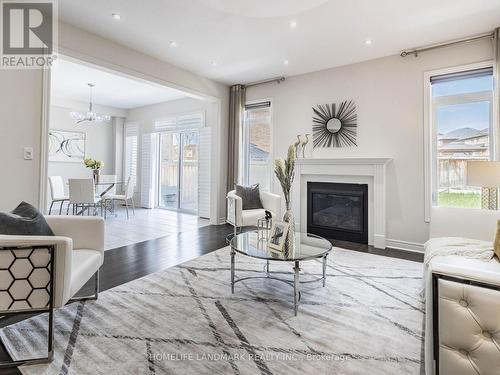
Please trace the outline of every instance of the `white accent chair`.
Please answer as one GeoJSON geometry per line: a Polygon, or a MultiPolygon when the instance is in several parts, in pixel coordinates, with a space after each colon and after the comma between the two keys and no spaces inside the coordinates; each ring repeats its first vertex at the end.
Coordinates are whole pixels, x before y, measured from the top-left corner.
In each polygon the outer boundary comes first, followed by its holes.
{"type": "Polygon", "coordinates": [[[49,176],[49,184],[51,196],[51,204],[49,210],[49,216],[53,207],[54,203],[60,202],[59,215],[61,215],[64,202],[69,200],[69,197],[65,193],[64,188],[64,184],[63,180],[61,176],[49,176]]]}
{"type": "Polygon", "coordinates": [[[126,209],[127,219],[129,219],[129,200],[131,203],[134,216],[135,212],[134,195],[135,185],[131,177],[129,177],[126,184],[125,189],[125,194],[121,195],[113,194],[108,195],[105,197],[113,202],[114,211],[116,212],[116,201],[121,201],[125,203],[126,209]]]}
{"type": "Polygon", "coordinates": [[[101,201],[101,197],[96,196],[95,189],[95,185],[93,179],[68,179],[69,187],[69,203],[73,206],[73,215],[83,215],[87,210],[89,215],[90,215],[92,208],[92,214],[94,217],[97,213],[97,209],[99,206],[101,201]]]}
{"type": "Polygon", "coordinates": [[[227,193],[227,222],[235,227],[235,233],[243,227],[250,226],[256,226],[259,218],[265,217],[265,210],[270,211],[274,219],[281,214],[281,198],[279,195],[264,191],[260,191],[260,197],[263,208],[261,209],[257,209],[243,210],[243,203],[241,197],[237,196],[235,189],[227,193]]]}
{"type": "MultiPolygon", "coordinates": [[[[425,375],[475,375],[500,374],[500,261],[495,257],[489,261],[467,258],[455,255],[433,257],[425,271],[426,293],[425,356],[425,375]]],[[[498,211],[433,208],[431,226],[431,239],[425,246],[430,247],[434,241],[449,241],[449,245],[455,246],[456,241],[442,237],[467,237],[472,244],[475,240],[492,242],[497,227],[498,211]],[[469,225],[463,226],[465,220],[469,225]]]]}
{"type": "Polygon", "coordinates": [[[0,315],[5,316],[26,313],[38,313],[49,312],[49,329],[47,357],[4,363],[0,363],[0,368],[30,364],[51,362],[53,355],[53,310],[59,308],[70,302],[80,300],[97,299],[99,288],[99,270],[104,260],[104,220],[98,217],[54,216],[45,217],[55,236],[32,236],[0,235],[0,273],[1,287],[4,291],[0,292],[0,315]],[[95,289],[93,296],[75,298],[75,294],[94,276],[95,289]]]}

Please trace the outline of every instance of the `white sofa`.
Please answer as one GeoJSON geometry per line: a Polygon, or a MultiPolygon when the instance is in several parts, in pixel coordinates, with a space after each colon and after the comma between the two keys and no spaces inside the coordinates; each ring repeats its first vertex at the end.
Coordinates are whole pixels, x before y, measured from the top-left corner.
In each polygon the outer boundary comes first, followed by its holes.
{"type": "MultiPolygon", "coordinates": [[[[0,290],[0,315],[8,315],[33,312],[49,312],[49,327],[53,327],[53,310],[63,306],[74,297],[77,292],[94,276],[95,280],[95,293],[91,298],[96,299],[98,294],[99,270],[104,260],[104,220],[98,217],[60,216],[47,216],[45,217],[55,236],[30,236],[0,235],[0,290]]],[[[45,362],[52,360],[52,338],[50,333],[47,358],[41,358],[15,363],[15,365],[45,362]]]]}
{"type": "MultiPolygon", "coordinates": [[[[426,375],[477,375],[500,374],[500,261],[495,257],[490,261],[484,261],[451,255],[453,256],[435,256],[430,262],[426,270],[426,319],[425,342],[425,365],[426,375]]],[[[434,214],[431,224],[431,238],[450,237],[466,237],[475,240],[493,240],[499,212],[486,212],[479,210],[442,209],[434,214]],[[464,219],[471,223],[464,229],[463,224],[464,219]],[[458,233],[455,228],[461,228],[458,233]]]]}
{"type": "Polygon", "coordinates": [[[227,222],[235,227],[235,231],[239,228],[247,226],[256,226],[259,218],[265,217],[265,211],[267,210],[271,212],[273,218],[279,216],[281,213],[281,198],[279,195],[264,191],[260,191],[260,199],[264,208],[258,209],[242,210],[242,199],[237,195],[235,189],[227,193],[227,222]]]}

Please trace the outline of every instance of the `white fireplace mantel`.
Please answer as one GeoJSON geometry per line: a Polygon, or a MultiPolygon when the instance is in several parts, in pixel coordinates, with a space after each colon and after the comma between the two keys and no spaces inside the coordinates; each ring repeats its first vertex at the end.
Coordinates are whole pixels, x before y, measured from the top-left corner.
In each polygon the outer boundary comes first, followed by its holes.
{"type": "Polygon", "coordinates": [[[385,165],[390,162],[393,158],[300,158],[296,160],[296,165],[300,166],[301,165],[385,165]]]}
{"type": "Polygon", "coordinates": [[[368,224],[369,230],[368,243],[376,248],[385,249],[386,245],[386,165],[393,159],[389,158],[307,158],[296,160],[295,180],[292,189],[292,203],[299,202],[301,204],[293,204],[294,214],[299,228],[303,231],[307,231],[307,182],[313,181],[317,182],[362,183],[368,185],[368,209],[369,213],[368,224]]]}

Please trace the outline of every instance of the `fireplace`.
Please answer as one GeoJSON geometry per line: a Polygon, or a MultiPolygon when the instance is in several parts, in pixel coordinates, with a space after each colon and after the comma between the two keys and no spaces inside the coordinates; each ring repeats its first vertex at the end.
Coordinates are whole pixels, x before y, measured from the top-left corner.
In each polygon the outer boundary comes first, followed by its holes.
{"type": "Polygon", "coordinates": [[[309,181],[307,184],[307,232],[315,234],[331,239],[335,239],[361,243],[368,243],[368,184],[337,183],[315,182],[309,181]]]}

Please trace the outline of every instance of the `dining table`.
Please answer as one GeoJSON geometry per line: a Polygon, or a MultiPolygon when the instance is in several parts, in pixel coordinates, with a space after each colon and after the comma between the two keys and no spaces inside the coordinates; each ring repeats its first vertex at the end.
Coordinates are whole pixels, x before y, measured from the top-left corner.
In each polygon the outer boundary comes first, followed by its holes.
{"type": "Polygon", "coordinates": [[[96,182],[93,184],[97,187],[96,188],[99,186],[107,186],[99,195],[101,198],[117,185],[120,185],[124,183],[122,182],[118,182],[114,181],[116,182],[96,182]]]}
{"type": "MultiPolygon", "coordinates": [[[[96,191],[98,186],[106,186],[102,192],[98,195],[102,198],[112,189],[117,185],[121,185],[123,183],[121,182],[102,182],[98,181],[94,183],[96,187],[96,191]]],[[[106,220],[106,213],[109,211],[110,214],[114,214],[116,217],[116,215],[113,204],[106,204],[109,202],[105,202],[101,201],[101,216],[103,213],[103,209],[104,211],[104,217],[106,220]]]]}
{"type": "MultiPolygon", "coordinates": [[[[99,192],[99,197],[102,198],[112,189],[116,186],[118,185],[122,185],[124,183],[120,181],[113,181],[109,182],[101,181],[95,181],[94,179],[94,184],[96,188],[96,191],[99,186],[105,186],[104,190],[100,193],[99,192]]],[[[107,209],[110,213],[113,213],[113,207],[114,206],[105,204],[106,205],[101,205],[101,213],[102,215],[102,210],[103,208],[106,212],[107,209]]],[[[79,215],[82,215],[85,210],[85,208],[84,207],[83,209],[75,214],[79,215]]],[[[106,215],[103,216],[106,217],[106,215]]]]}
{"type": "MultiPolygon", "coordinates": [[[[101,198],[117,185],[122,185],[123,183],[124,182],[120,182],[114,181],[116,182],[94,182],[94,184],[96,187],[97,188],[99,186],[107,186],[99,195],[101,198]]],[[[67,182],[66,185],[69,185],[69,182],[67,182]]]]}

